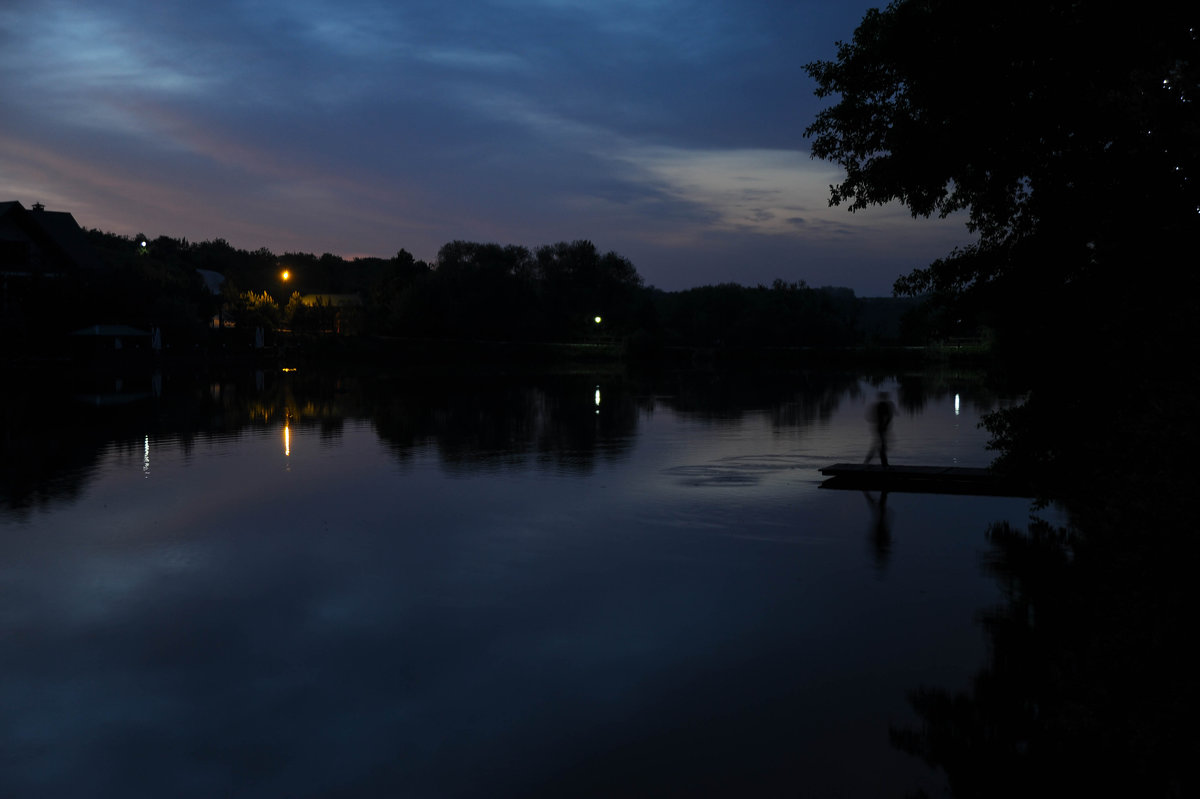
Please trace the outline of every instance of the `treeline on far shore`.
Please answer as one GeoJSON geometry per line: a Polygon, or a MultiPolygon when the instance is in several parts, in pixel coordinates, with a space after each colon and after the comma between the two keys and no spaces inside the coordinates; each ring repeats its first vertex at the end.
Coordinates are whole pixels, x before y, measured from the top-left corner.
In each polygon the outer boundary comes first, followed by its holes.
{"type": "Polygon", "coordinates": [[[210,346],[218,326],[225,341],[239,342],[262,330],[269,339],[282,331],[310,336],[386,337],[422,340],[533,343],[620,343],[626,351],[650,353],[665,347],[747,348],[764,347],[828,348],[917,345],[962,333],[940,323],[919,298],[858,298],[852,290],[776,280],[771,286],[726,283],[670,292],[646,286],[632,262],[615,252],[601,252],[589,241],[564,242],[538,247],[457,241],[444,245],[430,264],[402,250],[390,259],[241,250],[220,239],[195,243],[180,239],[129,237],[93,230],[86,233],[104,268],[68,275],[31,287],[7,316],[4,347],[12,354],[53,347],[72,331],[99,325],[119,325],[159,332],[165,350],[210,346]]]}

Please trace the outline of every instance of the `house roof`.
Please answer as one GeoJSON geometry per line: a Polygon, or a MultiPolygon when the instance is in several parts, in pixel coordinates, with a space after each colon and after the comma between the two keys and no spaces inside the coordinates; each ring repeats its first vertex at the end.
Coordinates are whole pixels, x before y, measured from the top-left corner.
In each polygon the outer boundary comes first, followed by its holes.
{"type": "Polygon", "coordinates": [[[20,231],[40,247],[49,249],[68,264],[83,269],[100,269],[102,264],[72,214],[65,212],[46,211],[39,205],[27,210],[17,201],[0,202],[0,224],[8,224],[20,231]]]}
{"type": "Polygon", "coordinates": [[[215,271],[203,269],[196,269],[204,282],[207,289],[210,293],[216,295],[221,293],[222,287],[226,280],[225,276],[215,271]]]}

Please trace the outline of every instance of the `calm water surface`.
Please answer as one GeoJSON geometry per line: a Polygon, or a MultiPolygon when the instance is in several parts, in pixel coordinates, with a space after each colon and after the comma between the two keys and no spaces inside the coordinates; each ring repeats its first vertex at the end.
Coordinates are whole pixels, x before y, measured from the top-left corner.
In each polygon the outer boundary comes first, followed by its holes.
{"type": "MultiPolygon", "coordinates": [[[[889,729],[917,723],[906,696],[917,687],[965,688],[986,654],[977,614],[1000,601],[997,585],[979,568],[989,522],[1027,519],[1028,500],[907,494],[877,495],[819,489],[819,466],[861,459],[870,443],[864,411],[878,387],[858,378],[804,377],[761,391],[729,379],[647,387],[612,378],[350,381],[261,372],[240,381],[152,381],[140,400],[128,383],[8,408],[0,528],[0,796],[344,797],[727,796],[875,797],[944,792],[942,777],[889,745],[889,729]]],[[[979,414],[1000,404],[971,383],[908,378],[878,383],[900,402],[891,457],[898,463],[987,465],[979,414]]]]}

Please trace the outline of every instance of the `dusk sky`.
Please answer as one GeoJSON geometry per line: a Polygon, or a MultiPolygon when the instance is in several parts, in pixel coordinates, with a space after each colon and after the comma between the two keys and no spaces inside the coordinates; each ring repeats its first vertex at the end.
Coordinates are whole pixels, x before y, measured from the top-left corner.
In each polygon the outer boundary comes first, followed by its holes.
{"type": "Polygon", "coordinates": [[[238,248],[390,257],[402,248],[431,261],[442,244],[456,239],[530,246],[585,238],[630,258],[648,284],[669,290],[729,281],[750,285],[779,279],[850,287],[863,296],[889,295],[894,279],[970,240],[962,218],[915,220],[900,206],[857,212],[828,207],[828,185],[839,179],[838,169],[810,158],[803,132],[821,106],[802,65],[831,56],[873,3],[854,0],[407,0],[216,0],[148,3],[138,0],[6,0],[0,6],[0,199],[72,212],[83,227],[202,240],[222,237],[238,248]]]}

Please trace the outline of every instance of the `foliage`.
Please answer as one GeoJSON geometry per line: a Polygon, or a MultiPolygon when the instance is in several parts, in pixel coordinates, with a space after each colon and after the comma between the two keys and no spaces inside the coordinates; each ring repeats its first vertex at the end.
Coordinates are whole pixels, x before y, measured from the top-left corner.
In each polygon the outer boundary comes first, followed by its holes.
{"type": "Polygon", "coordinates": [[[236,295],[230,309],[230,316],[237,326],[249,328],[262,328],[266,330],[275,330],[281,325],[283,318],[283,313],[271,295],[264,291],[260,294],[250,290],[236,295]]]}
{"type": "Polygon", "coordinates": [[[831,203],[855,209],[898,200],[919,216],[965,211],[978,241],[896,282],[898,292],[957,294],[996,283],[995,301],[1015,301],[1034,287],[1060,301],[1062,287],[1085,280],[1117,280],[1137,264],[1143,280],[1167,275],[1180,244],[1194,241],[1200,204],[1195,141],[1200,133],[1196,100],[1200,98],[1195,11],[1189,6],[1154,1],[1132,13],[1111,3],[1019,2],[1000,4],[970,4],[944,0],[896,0],[885,9],[868,11],[850,42],[839,42],[836,59],[807,65],[820,97],[838,97],[806,130],[815,157],[831,160],[846,170],[846,178],[832,189],[831,203]]]}
{"type": "MultiPolygon", "coordinates": [[[[533,247],[455,240],[444,245],[431,265],[402,249],[391,259],[369,258],[346,260],[336,256],[289,252],[277,257],[268,250],[243,251],[220,239],[196,243],[164,236],[148,239],[90,231],[90,237],[106,266],[100,290],[82,288],[55,299],[64,314],[83,319],[79,325],[100,321],[120,321],[140,325],[188,325],[194,340],[216,314],[239,326],[289,329],[304,335],[335,332],[454,340],[623,342],[629,352],[651,355],[665,345],[718,347],[787,346],[840,346],[869,341],[895,342],[900,328],[899,313],[910,301],[856,298],[849,289],[813,289],[801,282],[752,287],[727,284],[669,293],[646,287],[632,261],[614,252],[603,252],[587,239],[533,247]],[[225,277],[221,295],[210,295],[195,270],[211,270],[225,277]],[[362,307],[341,306],[326,295],[359,295],[362,307]],[[95,314],[78,311],[91,306],[95,314]]],[[[166,340],[178,342],[181,333],[173,329],[166,340]]]]}
{"type": "Polygon", "coordinates": [[[590,334],[594,317],[600,315],[609,334],[629,334],[641,278],[629,261],[613,252],[602,254],[589,242],[558,243],[531,250],[521,246],[455,241],[442,246],[433,267],[415,261],[403,250],[372,288],[373,319],[379,330],[393,334],[458,339],[527,340],[575,340],[590,334]]]}
{"type": "Polygon", "coordinates": [[[367,329],[377,332],[397,333],[403,330],[412,302],[414,284],[431,269],[427,263],[418,260],[410,253],[402,248],[396,256],[380,265],[370,283],[367,308],[367,329]]]}
{"type": "Polygon", "coordinates": [[[912,698],[922,725],[894,733],[894,743],[944,770],[954,795],[1193,795],[1197,693],[1186,653],[1195,603],[1187,587],[1196,553],[1193,515],[1184,503],[1196,479],[1192,456],[1200,441],[1195,415],[1197,274],[1177,267],[1200,233],[1200,195],[1197,184],[1200,82],[1195,8],[1152,0],[1133,9],[1102,2],[961,3],[950,0],[897,0],[881,11],[870,11],[834,60],[807,65],[822,97],[838,98],[807,130],[815,154],[847,170],[830,199],[855,209],[898,200],[918,216],[964,212],[978,240],[897,281],[898,293],[932,295],[916,323],[943,330],[959,321],[996,328],[1002,362],[1028,393],[1027,402],[987,418],[1000,468],[1018,473],[1067,511],[1070,524],[1060,530],[1036,520],[1025,533],[1001,526],[992,529],[992,568],[1006,590],[1005,603],[982,620],[991,642],[989,663],[963,694],[922,688],[912,698]]]}
{"type": "Polygon", "coordinates": [[[922,320],[910,316],[910,325],[945,332],[967,325],[996,330],[996,352],[1013,378],[1041,396],[1024,411],[991,419],[999,447],[1048,474],[1091,459],[1103,421],[1095,408],[1072,398],[1098,375],[1173,368],[1171,361],[1195,351],[1193,327],[1200,284],[1196,270],[1178,270],[1180,254],[1192,250],[1200,230],[1200,188],[1197,184],[1200,81],[1194,8],[1153,0],[1132,13],[1111,3],[1019,2],[1003,4],[969,4],[943,0],[896,0],[884,9],[868,11],[850,41],[838,43],[836,59],[807,65],[820,97],[837,98],[807,129],[814,156],[831,160],[846,170],[846,179],[831,188],[831,202],[855,209],[898,200],[918,216],[964,212],[978,240],[896,281],[897,293],[931,296],[922,320]]]}
{"type": "Polygon", "coordinates": [[[814,346],[848,346],[861,340],[857,316],[862,305],[849,290],[829,289],[812,289],[802,282],[794,283],[777,280],[770,286],[745,287],[730,283],[701,287],[658,297],[659,314],[670,343],[742,347],[765,345],[779,347],[814,346]]]}
{"type": "Polygon", "coordinates": [[[601,254],[591,241],[579,240],[571,243],[562,242],[538,248],[535,254],[536,263],[534,273],[538,282],[543,305],[549,318],[549,324],[564,335],[577,336],[591,330],[597,315],[603,320],[604,330],[610,333],[630,333],[634,300],[643,281],[631,262],[614,252],[601,254]]]}
{"type": "Polygon", "coordinates": [[[161,237],[151,240],[141,237],[124,237],[93,230],[87,232],[90,243],[107,269],[79,275],[77,286],[83,294],[74,321],[82,325],[118,321],[145,328],[156,327],[163,329],[166,340],[179,344],[199,341],[209,317],[216,311],[217,303],[205,288],[189,259],[190,245],[185,241],[161,237]],[[142,240],[148,241],[146,248],[139,245],[142,240]]]}

